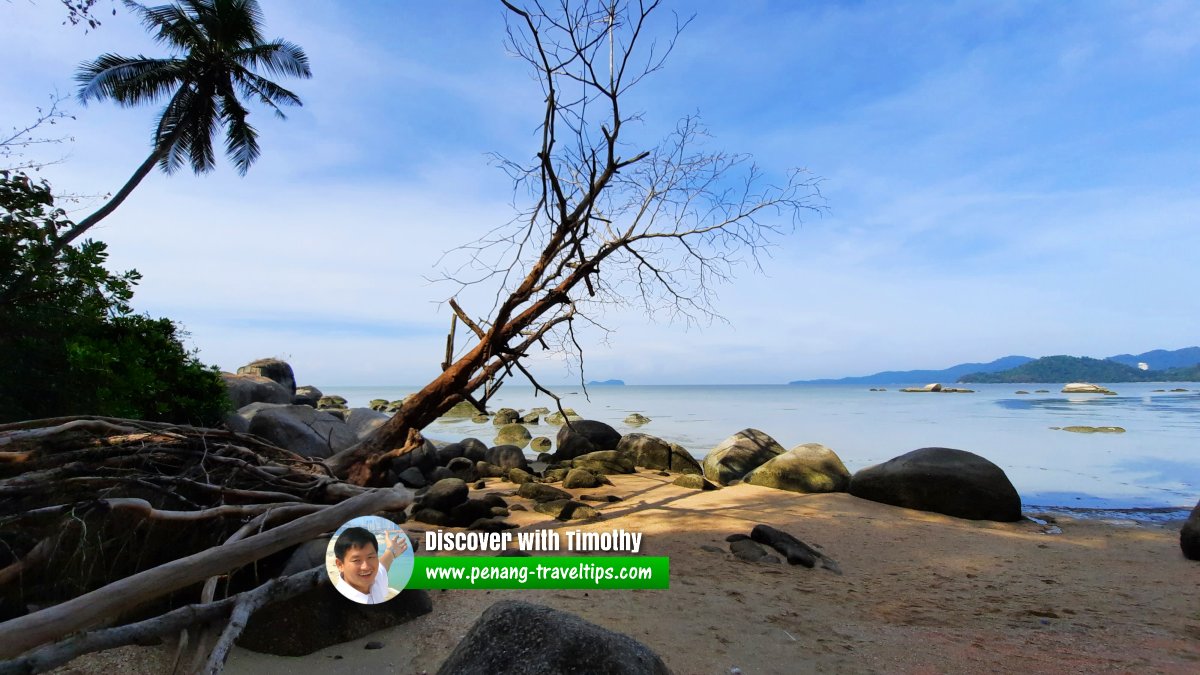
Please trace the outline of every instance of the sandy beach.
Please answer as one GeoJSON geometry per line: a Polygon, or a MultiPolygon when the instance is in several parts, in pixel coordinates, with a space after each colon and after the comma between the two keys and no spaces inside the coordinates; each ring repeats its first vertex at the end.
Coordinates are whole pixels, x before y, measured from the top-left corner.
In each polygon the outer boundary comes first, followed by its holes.
{"type": "MultiPolygon", "coordinates": [[[[1128,672],[1193,673],[1200,669],[1200,563],[1185,560],[1178,549],[1178,525],[1057,517],[1058,535],[1031,521],[1000,523],[964,520],[864,501],[845,494],[802,495],[742,484],[705,493],[677,487],[653,472],[611,477],[615,486],[574,492],[619,495],[625,500],[603,507],[604,519],[584,525],[558,523],[539,513],[514,511],[510,520],[526,527],[568,527],[599,531],[619,527],[644,533],[643,554],[671,557],[671,589],[656,591],[431,591],[434,612],[407,624],[297,658],[269,656],[235,648],[225,672],[258,675],[324,673],[434,673],[482,611],[501,598],[520,599],[572,612],[594,623],[634,637],[655,650],[676,674],[694,674],[830,672],[841,673],[1073,673],[1128,672]],[[845,574],[782,564],[744,562],[727,553],[726,535],[747,532],[757,523],[769,523],[817,546],[839,563],[845,574]],[[364,650],[367,641],[383,641],[383,649],[364,650]]],[[[59,671],[66,673],[163,672],[171,645],[154,648],[125,648],[80,659],[59,671]]],[[[511,492],[511,483],[490,480],[487,492],[511,492]]],[[[405,529],[417,540],[428,526],[410,522],[405,529]]]]}
{"type": "MultiPolygon", "coordinates": [[[[332,647],[298,659],[266,656],[239,649],[231,656],[226,672],[261,675],[329,672],[335,665],[339,673],[433,673],[480,613],[498,599],[515,598],[566,610],[646,643],[678,674],[759,673],[832,672],[1010,672],[1039,673],[1148,672],[1191,673],[1200,669],[1200,564],[1185,560],[1178,549],[1178,526],[1058,518],[1059,535],[1033,522],[1003,523],[968,521],[868,502],[844,494],[802,495],[741,484],[710,493],[685,490],[652,472],[612,477],[615,486],[576,492],[620,495],[624,501],[605,506],[603,520],[582,526],[586,531],[620,527],[645,533],[644,554],[671,557],[671,588],[663,591],[432,591],[435,611],[408,624],[369,636],[386,644],[382,650],[364,650],[367,639],[332,647]],[[727,548],[726,535],[747,532],[757,523],[769,523],[817,546],[839,563],[845,575],[784,564],[748,563],[701,547],[727,548]]],[[[515,511],[511,520],[527,527],[562,526],[537,513],[515,511]]],[[[509,492],[512,484],[493,481],[486,491],[509,492]]],[[[410,522],[410,536],[427,528],[410,522]]]]}

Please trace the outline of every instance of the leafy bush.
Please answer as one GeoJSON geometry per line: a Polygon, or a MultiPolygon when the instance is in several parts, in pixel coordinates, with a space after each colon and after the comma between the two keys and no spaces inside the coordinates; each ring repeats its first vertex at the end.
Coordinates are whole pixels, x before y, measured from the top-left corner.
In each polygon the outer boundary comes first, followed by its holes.
{"type": "Polygon", "coordinates": [[[92,414],[196,424],[216,424],[230,406],[217,369],[205,366],[182,346],[180,329],[171,321],[132,314],[129,302],[140,276],[135,270],[115,275],[103,267],[108,255],[103,242],[85,241],[78,246],[56,246],[58,234],[73,225],[62,210],[54,207],[49,184],[33,181],[23,174],[0,171],[0,320],[0,421],[82,414],[92,414]]]}

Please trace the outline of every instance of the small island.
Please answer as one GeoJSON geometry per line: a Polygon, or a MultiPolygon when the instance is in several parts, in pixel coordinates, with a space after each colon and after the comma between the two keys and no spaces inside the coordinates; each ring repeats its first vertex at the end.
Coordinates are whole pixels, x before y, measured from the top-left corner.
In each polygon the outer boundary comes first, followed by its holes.
{"type": "Polygon", "coordinates": [[[614,379],[608,379],[610,380],[598,381],[589,381],[587,386],[624,386],[625,384],[624,380],[614,379]]]}

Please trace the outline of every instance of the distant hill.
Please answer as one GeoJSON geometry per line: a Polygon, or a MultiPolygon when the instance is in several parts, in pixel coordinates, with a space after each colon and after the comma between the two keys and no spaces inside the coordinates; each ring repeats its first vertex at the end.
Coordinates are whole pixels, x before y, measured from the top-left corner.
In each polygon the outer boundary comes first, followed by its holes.
{"type": "Polygon", "coordinates": [[[945,381],[954,381],[965,374],[995,372],[1010,369],[1032,361],[1030,357],[1013,355],[1000,358],[988,363],[966,363],[939,370],[886,371],[865,376],[847,377],[839,379],[824,379],[788,382],[792,385],[813,384],[906,384],[945,381]]]}
{"type": "Polygon", "coordinates": [[[617,379],[608,379],[610,380],[598,381],[589,381],[588,384],[590,386],[623,386],[625,385],[624,381],[617,379]]]}
{"type": "Polygon", "coordinates": [[[1200,366],[1194,365],[1184,368],[1171,368],[1159,370],[1144,370],[1112,360],[1060,355],[1040,358],[1010,369],[997,372],[977,372],[967,374],[956,380],[961,383],[1047,383],[1090,382],[1095,383],[1200,381],[1200,366]]]}
{"type": "Polygon", "coordinates": [[[1150,370],[1164,370],[1174,368],[1184,368],[1200,364],[1200,347],[1193,346],[1171,351],[1159,349],[1136,355],[1122,354],[1108,357],[1108,360],[1135,367],[1140,363],[1146,363],[1150,370]]]}

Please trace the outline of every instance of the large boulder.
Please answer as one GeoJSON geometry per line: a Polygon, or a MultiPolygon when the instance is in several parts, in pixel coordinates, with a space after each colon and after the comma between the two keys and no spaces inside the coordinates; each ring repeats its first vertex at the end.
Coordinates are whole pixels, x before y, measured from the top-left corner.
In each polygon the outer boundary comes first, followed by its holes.
{"type": "Polygon", "coordinates": [[[304,405],[287,405],[267,408],[258,411],[250,422],[248,432],[262,437],[274,444],[305,457],[326,458],[358,442],[358,438],[343,421],[329,414],[304,405]]]}
{"type": "Polygon", "coordinates": [[[1185,557],[1191,560],[1200,560],[1200,503],[1199,501],[1190,514],[1181,531],[1180,536],[1180,547],[1185,557]]]}
{"type": "Polygon", "coordinates": [[[785,453],[784,448],[774,439],[760,430],[748,428],[736,433],[723,441],[710,451],[703,461],[703,475],[709,480],[721,486],[728,485],[734,481],[742,479],[745,475],[776,456],[785,453]]]}
{"type": "Polygon", "coordinates": [[[492,421],[495,426],[501,426],[516,423],[520,420],[520,413],[514,409],[505,407],[497,410],[493,417],[492,421]]]}
{"type": "Polygon", "coordinates": [[[808,443],[796,447],[767,461],[743,477],[743,482],[756,485],[795,492],[807,493],[846,492],[851,476],[841,460],[834,451],[818,443],[808,443]]]}
{"type": "Polygon", "coordinates": [[[507,469],[516,468],[528,470],[528,461],[525,457],[521,448],[515,445],[508,444],[504,445],[499,445],[488,449],[485,454],[484,461],[502,468],[507,472],[507,469]]]}
{"type": "Polygon", "coordinates": [[[1021,504],[1019,495],[1001,468],[984,458],[963,450],[935,447],[919,449],[857,472],[850,481],[849,492],[855,496],[877,502],[976,520],[1015,521],[1021,519],[1021,504]]]}
{"type": "Polygon", "coordinates": [[[384,413],[368,408],[349,408],[345,414],[345,422],[353,434],[360,440],[364,439],[389,420],[390,416],[384,413]]]}
{"type": "Polygon", "coordinates": [[[290,402],[296,391],[296,384],[294,374],[290,365],[284,361],[272,358],[259,359],[237,369],[237,375],[253,375],[265,377],[278,383],[286,390],[290,402]]]}
{"type": "Polygon", "coordinates": [[[616,449],[621,439],[621,435],[608,424],[593,420],[571,421],[569,425],[565,425],[558,431],[557,438],[559,447],[564,446],[564,439],[573,434],[582,436],[588,439],[595,450],[612,450],[616,449]]]}
{"type": "Polygon", "coordinates": [[[437,482],[429,488],[429,490],[420,497],[418,506],[445,512],[449,512],[454,507],[466,501],[469,497],[469,489],[464,481],[458,478],[447,478],[437,482]]]}
{"type": "Polygon", "coordinates": [[[248,433],[251,421],[262,410],[274,408],[286,407],[289,404],[256,402],[249,404],[238,409],[234,412],[227,414],[224,419],[225,424],[228,429],[236,433],[248,433]]]}
{"type": "Polygon", "coordinates": [[[317,407],[319,401],[324,395],[317,387],[309,385],[296,387],[292,403],[303,405],[309,405],[314,408],[317,407]]]}
{"type": "Polygon", "coordinates": [[[485,611],[459,643],[438,671],[438,675],[541,675],[563,673],[587,673],[599,675],[670,675],[670,670],[654,652],[629,636],[611,631],[586,621],[575,615],[535,604],[508,600],[497,602],[485,611]]]}
{"type": "Polygon", "coordinates": [[[234,409],[240,409],[252,403],[290,404],[293,396],[280,384],[268,378],[256,375],[238,375],[222,372],[221,376],[234,409]]]}
{"type": "Polygon", "coordinates": [[[582,468],[598,474],[630,474],[635,472],[634,462],[627,455],[615,450],[597,451],[582,455],[569,462],[573,468],[582,468]]]}
{"type": "Polygon", "coordinates": [[[544,413],[544,421],[548,424],[559,426],[564,424],[568,420],[573,422],[582,420],[582,417],[578,415],[574,409],[570,408],[565,408],[562,413],[557,411],[548,414],[544,413]]]}
{"type": "Polygon", "coordinates": [[[463,419],[469,419],[480,412],[471,402],[463,400],[456,404],[441,416],[442,418],[463,419]]]}
{"type": "Polygon", "coordinates": [[[514,445],[522,448],[528,444],[532,437],[531,433],[526,427],[519,423],[510,423],[502,426],[498,429],[494,442],[498,445],[514,445]]]}
{"type": "Polygon", "coordinates": [[[684,448],[678,444],[667,442],[660,438],[651,435],[639,433],[631,433],[622,437],[617,447],[618,451],[632,458],[637,466],[686,474],[701,474],[703,470],[699,462],[684,448]]]}

